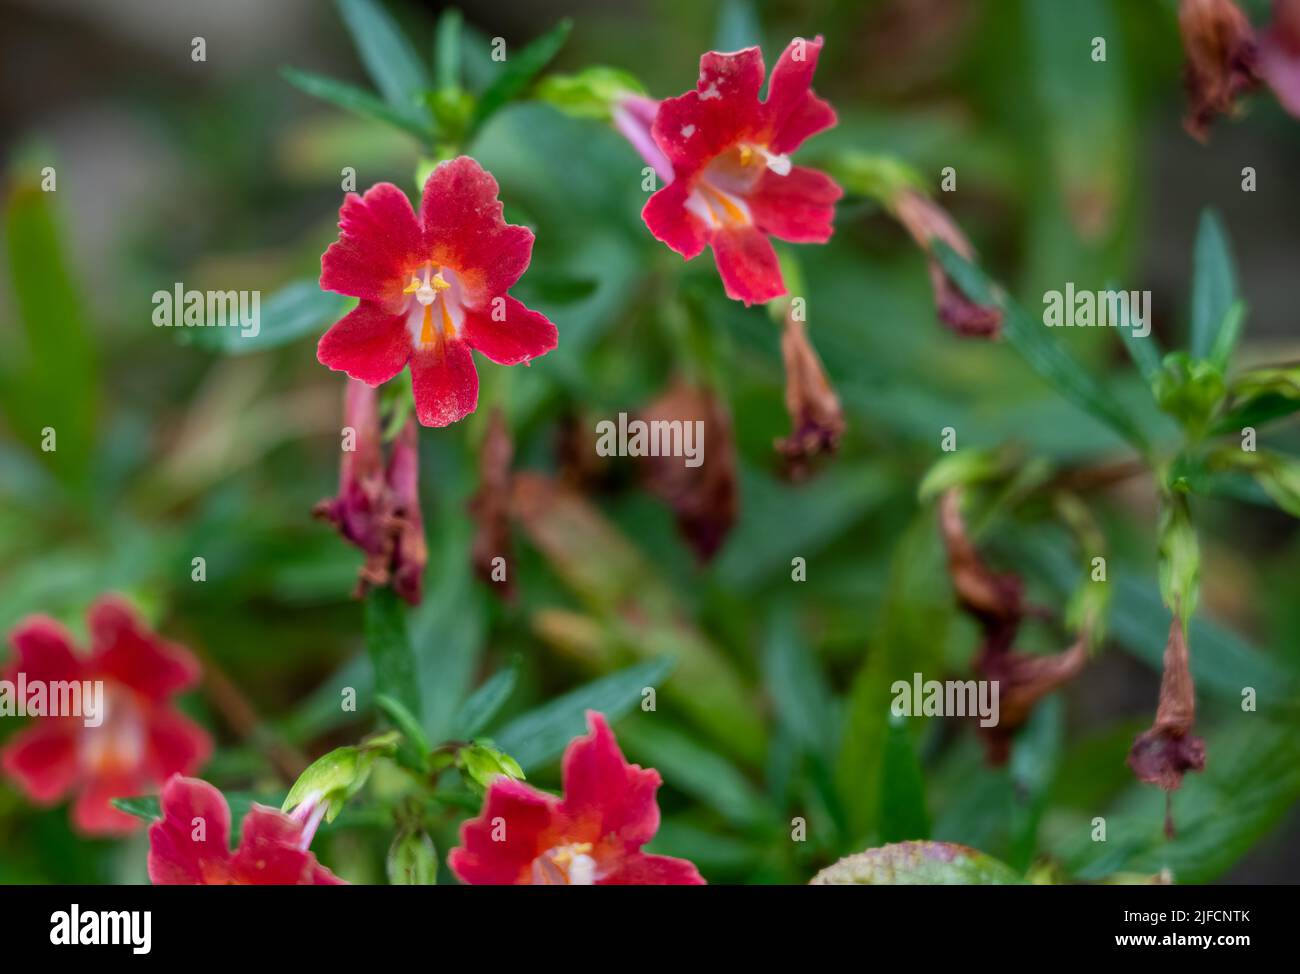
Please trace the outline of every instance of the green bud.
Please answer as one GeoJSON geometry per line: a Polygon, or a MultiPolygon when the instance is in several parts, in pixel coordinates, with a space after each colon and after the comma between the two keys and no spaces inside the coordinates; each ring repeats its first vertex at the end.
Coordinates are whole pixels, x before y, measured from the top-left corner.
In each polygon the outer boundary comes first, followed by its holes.
{"type": "Polygon", "coordinates": [[[395,730],[366,739],[361,745],[341,747],[327,753],[316,760],[303,772],[290,790],[282,806],[282,811],[289,811],[314,794],[327,805],[325,821],[332,822],[347,801],[364,787],[376,757],[394,754],[402,736],[395,730]]]}
{"type": "Polygon", "coordinates": [[[847,192],[875,199],[887,207],[905,190],[926,191],[925,182],[917,171],[900,159],[891,156],[852,151],[835,154],[826,166],[831,176],[839,182],[847,192]]]}
{"type": "Polygon", "coordinates": [[[619,101],[630,95],[645,95],[645,89],[635,77],[622,70],[594,65],[576,74],[564,75],[548,75],[537,84],[535,91],[536,98],[573,117],[609,121],[619,101]]]}
{"type": "Polygon", "coordinates": [[[391,885],[436,885],[438,861],[435,846],[426,832],[419,828],[399,830],[389,850],[386,861],[387,876],[391,885]]]}
{"type": "Polygon", "coordinates": [[[515,760],[490,742],[481,740],[473,742],[459,751],[458,764],[462,771],[476,784],[485,789],[498,777],[503,775],[513,779],[525,779],[524,772],[515,760]]]}
{"type": "Polygon", "coordinates": [[[1192,358],[1184,351],[1169,353],[1163,361],[1161,370],[1155,377],[1152,390],[1158,405],[1163,411],[1172,416],[1191,434],[1200,436],[1225,397],[1225,386],[1222,371],[1211,362],[1192,358]]]}
{"type": "Polygon", "coordinates": [[[1191,518],[1187,495],[1180,491],[1173,491],[1163,496],[1158,529],[1159,574],[1162,597],[1167,606],[1185,620],[1194,613],[1198,597],[1200,558],[1198,539],[1191,518]]]}

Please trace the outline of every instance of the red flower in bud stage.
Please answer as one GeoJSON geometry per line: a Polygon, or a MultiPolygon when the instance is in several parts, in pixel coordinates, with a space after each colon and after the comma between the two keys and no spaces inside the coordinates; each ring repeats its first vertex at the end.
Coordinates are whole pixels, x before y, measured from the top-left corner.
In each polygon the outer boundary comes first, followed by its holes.
{"type": "Polygon", "coordinates": [[[390,183],[377,184],[360,197],[349,193],[340,211],[340,239],[322,255],[321,288],[360,298],[360,305],[332,327],[320,340],[317,352],[320,363],[373,386],[387,382],[410,364],[417,414],[422,425],[442,427],[458,421],[477,407],[478,380],[471,349],[504,366],[525,363],[557,347],[557,331],[548,319],[506,294],[529,266],[534,236],[529,229],[504,223],[497,182],[472,158],[462,157],[440,164],[426,181],[418,219],[404,193],[390,183]]]}
{"type": "Polygon", "coordinates": [[[110,800],[152,790],[171,775],[193,771],[209,757],[212,745],[208,735],[171,706],[171,697],[199,681],[199,662],[184,648],[165,641],[147,629],[123,601],[108,596],[92,606],[87,617],[93,650],[87,657],[76,653],[68,631],[48,617],[34,616],[22,621],[9,637],[17,655],[5,678],[31,688],[43,683],[48,700],[76,681],[82,697],[82,715],[41,716],[11,739],[0,758],[4,770],[34,800],[45,805],[75,792],[72,825],[84,835],[122,834],[138,828],[139,820],[112,807],[110,800]],[[103,681],[102,712],[94,716],[87,712],[85,682],[103,681]]]}
{"type": "Polygon", "coordinates": [[[784,294],[786,289],[769,236],[796,243],[824,243],[831,237],[835,202],[843,195],[839,186],[822,172],[793,165],[788,157],[809,137],[837,123],[833,109],[809,88],[823,42],[820,37],[810,41],[798,38],[788,46],[771,73],[766,102],[758,98],[766,70],[757,46],[729,54],[714,52],[702,55],[697,89],[661,103],[651,126],[654,140],[671,165],[674,179],[650,198],[641,214],[652,234],[689,261],[710,246],[728,296],[748,304],[761,303],[784,294]]]}
{"type": "Polygon", "coordinates": [[[1261,38],[1259,52],[1259,71],[1283,107],[1293,116],[1300,117],[1300,0],[1274,0],[1272,22],[1261,38]]]}
{"type": "Polygon", "coordinates": [[[148,875],[154,885],[345,885],[308,850],[314,829],[299,819],[269,807],[254,804],[243,820],[239,847],[230,851],[231,815],[223,793],[205,781],[175,775],[166,781],[160,797],[161,819],[149,827],[148,875]]]}
{"type": "Polygon", "coordinates": [[[489,788],[480,817],[465,822],[461,830],[462,845],[449,853],[449,866],[463,883],[506,885],[548,884],[561,885],[698,885],[704,882],[693,864],[685,860],[641,852],[641,847],[653,837],[659,826],[659,812],[654,793],[662,782],[658,773],[626,762],[602,714],[588,711],[589,735],[572,741],[563,759],[564,798],[552,797],[513,779],[497,778],[489,788]]]}
{"type": "Polygon", "coordinates": [[[366,560],[359,574],[358,597],[371,586],[391,585],[409,604],[418,605],[421,599],[422,577],[427,561],[427,549],[418,494],[418,465],[417,426],[409,419],[393,443],[386,469],[383,463],[377,391],[361,381],[350,380],[345,395],[345,427],[352,429],[356,441],[341,456],[339,496],[318,503],[313,514],[334,523],[343,537],[366,553],[366,560]]]}

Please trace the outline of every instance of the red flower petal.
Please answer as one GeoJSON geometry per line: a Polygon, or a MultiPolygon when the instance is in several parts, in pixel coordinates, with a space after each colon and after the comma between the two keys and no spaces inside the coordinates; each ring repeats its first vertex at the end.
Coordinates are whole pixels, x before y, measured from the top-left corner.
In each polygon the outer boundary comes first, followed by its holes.
{"type": "Polygon", "coordinates": [[[85,782],[78,794],[72,809],[72,822],[75,830],[84,835],[97,836],[115,836],[127,834],[140,828],[142,822],[136,817],[121,811],[112,806],[111,799],[131,797],[139,794],[150,785],[142,776],[130,773],[123,773],[91,778],[85,782]]]}
{"type": "Polygon", "coordinates": [[[783,240],[798,243],[825,243],[833,233],[834,203],[844,195],[841,189],[827,174],[795,165],[787,175],[781,176],[765,170],[746,200],[758,228],[783,240]]]}
{"type": "Polygon", "coordinates": [[[324,289],[383,304],[400,300],[413,268],[429,261],[409,198],[391,183],[380,183],[372,187],[362,196],[348,194],[340,210],[340,239],[328,247],[322,257],[320,286],[324,289]]]}
{"type": "Polygon", "coordinates": [[[424,188],[419,217],[425,248],[435,264],[450,266],[465,287],[470,306],[481,307],[493,297],[503,294],[516,282],[530,263],[534,236],[527,228],[505,223],[497,181],[472,158],[462,156],[440,164],[430,175],[424,188]]]}
{"type": "Polygon", "coordinates": [[[587,711],[590,735],[574,740],[567,749],[563,761],[564,798],[560,808],[566,820],[579,826],[565,828],[566,834],[588,833],[605,840],[614,837],[627,849],[634,851],[654,836],[659,824],[659,811],[654,796],[662,780],[657,771],[627,763],[604,717],[597,712],[587,711]]]}
{"type": "Polygon", "coordinates": [[[152,824],[149,829],[150,850],[148,860],[148,871],[151,882],[158,885],[200,885],[207,882],[207,872],[227,870],[229,857],[230,813],[225,798],[215,787],[201,780],[176,775],[170,778],[163,787],[160,798],[161,820],[152,824]],[[204,829],[195,835],[201,823],[204,829]]]}
{"type": "Polygon", "coordinates": [[[811,136],[836,124],[836,114],[829,104],[812,93],[811,84],[823,43],[821,35],[810,41],[798,38],[791,41],[772,70],[766,104],[771,135],[769,147],[773,153],[791,153],[811,136]]]}
{"type": "Polygon", "coordinates": [[[713,233],[710,240],[716,263],[728,297],[742,301],[747,305],[766,302],[785,293],[785,287],[775,252],[767,237],[759,230],[751,226],[721,229],[713,233]]]}
{"type": "Polygon", "coordinates": [[[478,380],[469,345],[463,341],[444,340],[439,344],[414,354],[410,362],[417,415],[422,425],[434,427],[444,427],[458,421],[476,409],[478,394],[478,380]]]}
{"type": "Polygon", "coordinates": [[[467,310],[461,338],[471,347],[497,364],[508,366],[526,362],[553,350],[558,345],[558,333],[554,324],[542,314],[529,309],[516,299],[505,295],[503,299],[504,320],[494,320],[489,309],[467,310]]]}
{"type": "Polygon", "coordinates": [[[730,54],[714,52],[704,54],[700,61],[700,72],[696,90],[663,101],[652,125],[653,138],[674,167],[677,181],[686,180],[697,170],[746,135],[758,135],[764,129],[764,113],[758,97],[764,77],[764,67],[760,48],[752,47],[730,54]]]}
{"type": "Polygon", "coordinates": [[[181,646],[165,641],[146,628],[126,602],[114,597],[105,597],[92,606],[88,616],[93,655],[92,665],[98,674],[111,678],[156,701],[160,701],[199,682],[200,667],[194,656],[181,646]]]}
{"type": "Polygon", "coordinates": [[[389,314],[376,304],[363,302],[332,326],[318,342],[317,359],[331,370],[344,372],[353,378],[376,387],[397,375],[406,365],[411,355],[411,338],[404,314],[389,314]]]}
{"type": "Polygon", "coordinates": [[[677,180],[660,189],[650,197],[642,211],[642,218],[654,237],[688,260],[698,256],[707,244],[707,233],[702,223],[687,210],[686,203],[690,189],[685,181],[677,180]]]}
{"type": "Polygon", "coordinates": [[[42,804],[49,804],[64,796],[73,786],[79,773],[76,745],[77,737],[74,723],[69,720],[44,718],[37,721],[16,734],[7,744],[0,757],[0,763],[5,773],[12,777],[32,800],[42,804]]]}
{"type": "Polygon", "coordinates": [[[601,878],[600,885],[705,885],[705,881],[694,864],[687,860],[671,857],[637,852],[624,857],[615,871],[601,878]]]}
{"type": "Polygon", "coordinates": [[[210,757],[213,747],[211,737],[203,729],[175,710],[162,708],[153,710],[148,719],[148,773],[157,781],[165,781],[175,774],[189,774],[195,771],[210,757]]]}
{"type": "Polygon", "coordinates": [[[7,679],[15,680],[19,672],[24,673],[29,682],[37,680],[51,682],[83,679],[84,665],[74,652],[71,636],[63,626],[47,616],[38,615],[25,618],[9,635],[16,655],[7,672],[7,679]]]}
{"type": "Polygon", "coordinates": [[[243,820],[239,847],[231,858],[231,871],[234,882],[247,885],[338,885],[344,882],[319,863],[313,854],[300,848],[301,826],[287,815],[274,808],[254,804],[243,820]]]}
{"type": "Polygon", "coordinates": [[[461,824],[461,844],[448,855],[448,866],[463,883],[479,885],[524,884],[531,882],[532,861],[557,841],[558,800],[516,780],[499,778],[489,787],[480,816],[461,824]]]}

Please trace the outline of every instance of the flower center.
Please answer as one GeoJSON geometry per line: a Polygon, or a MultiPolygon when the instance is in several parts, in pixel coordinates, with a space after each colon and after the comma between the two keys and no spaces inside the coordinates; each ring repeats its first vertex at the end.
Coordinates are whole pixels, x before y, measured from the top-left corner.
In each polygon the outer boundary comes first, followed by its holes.
{"type": "Polygon", "coordinates": [[[425,264],[418,273],[413,274],[403,293],[411,295],[407,311],[407,324],[415,347],[422,348],[439,344],[443,338],[454,340],[458,335],[464,319],[464,313],[461,301],[461,287],[455,274],[448,268],[425,264]]]}
{"type": "Polygon", "coordinates": [[[131,771],[138,767],[144,758],[145,732],[143,715],[132,691],[117,684],[106,682],[104,687],[103,706],[103,721],[98,727],[87,727],[79,737],[79,757],[83,767],[97,774],[110,774],[117,771],[131,771]]]}
{"type": "Polygon", "coordinates": [[[792,168],[788,155],[771,153],[766,146],[747,143],[740,143],[711,161],[699,175],[686,202],[687,209],[713,229],[744,226],[753,222],[746,198],[766,169],[778,176],[787,176],[792,168]]]}
{"type": "Polygon", "coordinates": [[[590,853],[593,847],[591,843],[573,843],[551,848],[535,859],[532,865],[532,877],[534,885],[593,885],[597,877],[597,863],[590,853]]]}

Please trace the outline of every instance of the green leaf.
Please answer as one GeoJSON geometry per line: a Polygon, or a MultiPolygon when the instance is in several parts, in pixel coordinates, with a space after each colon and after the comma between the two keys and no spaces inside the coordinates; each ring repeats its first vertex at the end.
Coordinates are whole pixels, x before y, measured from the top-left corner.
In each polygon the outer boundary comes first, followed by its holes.
{"type": "Polygon", "coordinates": [[[478,128],[507,103],[522,94],[536,75],[553,59],[565,42],[572,28],[572,22],[565,18],[549,31],[535,39],[513,56],[507,54],[504,68],[482,94],[477,104],[472,129],[478,128]]]}
{"type": "Polygon", "coordinates": [[[1244,301],[1237,300],[1230,307],[1226,313],[1217,333],[1209,360],[1222,372],[1227,372],[1232,356],[1243,328],[1247,310],[1244,301]]]}
{"type": "Polygon", "coordinates": [[[734,765],[655,714],[650,714],[625,722],[620,728],[619,739],[626,752],[644,765],[658,769],[667,784],[717,812],[726,820],[740,827],[751,827],[777,821],[776,812],[750,782],[734,765]]]}
{"type": "Polygon", "coordinates": [[[463,16],[460,10],[454,7],[448,7],[443,11],[437,23],[435,39],[435,53],[434,60],[439,88],[459,88],[461,75],[460,53],[463,16]]]}
{"type": "Polygon", "coordinates": [[[472,738],[484,729],[508,699],[516,684],[518,673],[518,659],[516,658],[504,669],[493,675],[468,697],[457,712],[452,725],[452,736],[461,739],[472,738]]]}
{"type": "Polygon", "coordinates": [[[376,696],[376,705],[402,734],[406,741],[417,754],[422,764],[432,748],[418,720],[401,702],[388,695],[381,693],[376,696]]]}
{"type": "Polygon", "coordinates": [[[726,51],[735,51],[748,47],[762,45],[762,31],[758,13],[753,0],[722,0],[720,7],[715,35],[715,50],[726,51]]]}
{"type": "Polygon", "coordinates": [[[365,641],[375,675],[375,687],[379,695],[389,697],[403,705],[409,712],[418,716],[421,712],[415,660],[408,637],[404,612],[399,598],[390,588],[374,588],[365,597],[364,622],[365,641]]]}
{"type": "Polygon", "coordinates": [[[974,849],[953,843],[922,841],[891,844],[846,857],[819,872],[811,881],[811,885],[1011,885],[1024,883],[1022,877],[1005,864],[974,849]]]}
{"type": "Polygon", "coordinates": [[[1025,359],[1028,364],[1060,394],[1090,415],[1109,425],[1115,432],[1143,453],[1148,451],[1147,439],[1129,414],[1093,377],[1083,364],[1074,357],[1067,345],[1053,335],[1053,330],[1037,321],[1000,289],[975,265],[966,260],[941,241],[932,242],[932,252],[960,289],[978,304],[998,306],[1004,313],[1004,334],[1007,340],[1025,359]]]}
{"type": "Polygon", "coordinates": [[[186,328],[178,330],[179,338],[187,344],[231,355],[251,354],[283,346],[308,335],[317,336],[346,314],[351,298],[322,290],[315,279],[304,279],[285,286],[261,303],[256,330],[245,330],[233,325],[225,327],[186,328]]]}
{"type": "Polygon", "coordinates": [[[785,606],[773,611],[769,620],[762,658],[765,683],[773,697],[778,718],[808,753],[829,759],[835,745],[836,730],[834,721],[835,715],[830,690],[812,652],[803,639],[792,611],[785,606]]]}
{"type": "MultiPolygon", "coordinates": [[[[1205,359],[1210,356],[1218,338],[1219,331],[1227,319],[1231,308],[1237,299],[1235,266],[1225,230],[1217,214],[1207,208],[1201,215],[1193,258],[1192,314],[1189,351],[1194,358],[1205,359]]],[[[1231,354],[1231,343],[1226,352],[1231,354]]]]}
{"type": "Polygon", "coordinates": [[[422,120],[413,109],[404,110],[393,107],[368,92],[346,83],[324,76],[303,71],[290,67],[285,67],[280,70],[283,78],[303,92],[367,119],[380,121],[403,130],[427,144],[431,141],[432,125],[426,120],[422,120]]]}
{"type": "Polygon", "coordinates": [[[515,758],[524,770],[531,770],[558,757],[571,740],[586,732],[586,711],[595,709],[611,721],[631,710],[642,697],[643,687],[658,687],[675,666],[672,658],[660,658],[631,666],[593,681],[516,718],[495,735],[497,745],[515,758]]]}
{"type": "Polygon", "coordinates": [[[430,85],[422,63],[393,20],[377,0],[337,0],[337,6],[367,70],[379,91],[390,104],[406,114],[414,111],[423,93],[430,85]]]}
{"type": "Polygon", "coordinates": [[[908,725],[908,718],[890,715],[886,736],[882,764],[880,827],[881,839],[886,843],[928,839],[931,825],[925,802],[925,785],[923,772],[908,725]]]}
{"type": "Polygon", "coordinates": [[[135,796],[137,797],[117,798],[111,799],[112,806],[121,811],[134,816],[146,822],[152,822],[161,818],[160,802],[158,796],[135,796]]]}

